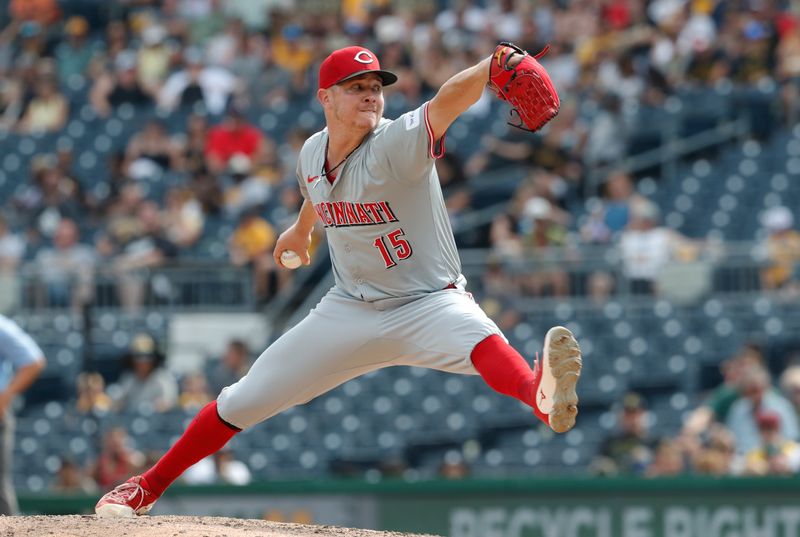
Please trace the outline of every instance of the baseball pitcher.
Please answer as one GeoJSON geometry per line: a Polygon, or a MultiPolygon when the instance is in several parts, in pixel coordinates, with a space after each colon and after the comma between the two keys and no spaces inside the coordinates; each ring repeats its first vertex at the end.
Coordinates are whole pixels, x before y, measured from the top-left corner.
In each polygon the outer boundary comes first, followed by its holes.
{"type": "Polygon", "coordinates": [[[516,110],[521,128],[535,131],[557,114],[559,102],[548,75],[534,57],[505,42],[488,58],[450,78],[430,101],[394,120],[383,119],[384,102],[383,87],[395,83],[397,76],[381,68],[377,57],[368,49],[354,46],[336,50],[321,63],[317,97],[323,108],[327,127],[307,139],[298,159],[297,179],[304,201],[296,222],[279,237],[273,254],[278,265],[284,253],[293,251],[307,265],[311,231],[317,220],[325,227],[336,284],[307,317],[267,348],[241,380],[223,389],[216,401],[203,408],[174,446],[148,471],[125,482],[101,498],[95,509],[99,516],[129,517],[147,513],[166,488],[191,465],[222,448],[235,434],[293,406],[308,401],[357,376],[384,367],[402,365],[425,367],[461,374],[481,375],[492,389],[528,404],[535,415],[559,433],[574,426],[577,412],[576,384],[582,367],[578,343],[568,329],[556,326],[546,333],[542,358],[531,367],[468,294],[434,163],[445,151],[445,133],[454,120],[478,100],[487,84],[516,110]]]}

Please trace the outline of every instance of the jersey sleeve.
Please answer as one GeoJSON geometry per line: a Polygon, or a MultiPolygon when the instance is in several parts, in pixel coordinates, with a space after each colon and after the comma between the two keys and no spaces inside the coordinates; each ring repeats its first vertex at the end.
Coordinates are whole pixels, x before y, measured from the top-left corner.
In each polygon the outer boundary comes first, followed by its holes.
{"type": "Polygon", "coordinates": [[[6,318],[0,318],[0,348],[8,361],[12,364],[15,369],[44,359],[44,355],[41,349],[29,335],[25,332],[14,322],[6,318]]]}
{"type": "Polygon", "coordinates": [[[425,177],[432,166],[435,160],[443,156],[445,151],[445,138],[444,134],[439,140],[433,140],[433,131],[428,120],[428,102],[420,107],[404,114],[379,131],[373,143],[375,161],[389,173],[401,180],[413,180],[425,177]]]}

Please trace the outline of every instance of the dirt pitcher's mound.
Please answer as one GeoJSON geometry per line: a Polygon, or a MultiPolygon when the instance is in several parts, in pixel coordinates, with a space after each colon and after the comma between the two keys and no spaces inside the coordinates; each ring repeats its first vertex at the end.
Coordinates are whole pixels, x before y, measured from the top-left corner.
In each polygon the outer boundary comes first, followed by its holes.
{"type": "Polygon", "coordinates": [[[93,515],[70,515],[66,516],[0,516],[0,537],[170,537],[319,537],[426,537],[404,533],[363,530],[328,526],[315,526],[279,523],[265,521],[215,517],[164,516],[146,516],[129,519],[100,519],[93,515]]]}

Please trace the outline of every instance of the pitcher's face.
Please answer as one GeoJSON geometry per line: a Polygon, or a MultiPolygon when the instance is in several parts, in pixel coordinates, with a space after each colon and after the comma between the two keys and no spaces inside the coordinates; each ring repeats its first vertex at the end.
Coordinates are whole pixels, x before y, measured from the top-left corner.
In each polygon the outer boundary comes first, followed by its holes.
{"type": "Polygon", "coordinates": [[[320,98],[329,121],[333,120],[342,125],[366,132],[376,128],[383,114],[384,106],[383,85],[380,76],[370,73],[345,81],[326,90],[320,90],[320,98]]]}

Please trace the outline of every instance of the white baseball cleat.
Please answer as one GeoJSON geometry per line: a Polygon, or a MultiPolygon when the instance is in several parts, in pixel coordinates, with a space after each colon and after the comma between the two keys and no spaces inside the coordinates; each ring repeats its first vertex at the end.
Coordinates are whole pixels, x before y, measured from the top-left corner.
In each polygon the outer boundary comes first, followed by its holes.
{"type": "Polygon", "coordinates": [[[555,432],[562,433],[569,431],[574,425],[578,411],[577,407],[578,401],[576,386],[581,373],[582,363],[580,348],[573,334],[565,327],[557,326],[550,329],[546,334],[541,362],[537,359],[534,365],[536,380],[534,387],[534,414],[550,426],[555,432]]]}
{"type": "Polygon", "coordinates": [[[131,518],[137,515],[147,514],[159,497],[147,490],[147,483],[142,476],[134,476],[104,495],[95,506],[95,511],[98,517],[105,518],[131,518]]]}

